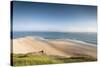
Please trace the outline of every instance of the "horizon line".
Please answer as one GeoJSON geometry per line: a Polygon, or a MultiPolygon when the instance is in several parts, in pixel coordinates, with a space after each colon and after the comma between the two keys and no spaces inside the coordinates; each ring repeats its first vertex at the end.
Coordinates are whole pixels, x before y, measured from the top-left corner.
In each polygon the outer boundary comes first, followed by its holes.
{"type": "Polygon", "coordinates": [[[92,33],[98,33],[95,31],[96,32],[92,31],[10,31],[13,32],[81,32],[85,33],[83,32],[92,33]]]}

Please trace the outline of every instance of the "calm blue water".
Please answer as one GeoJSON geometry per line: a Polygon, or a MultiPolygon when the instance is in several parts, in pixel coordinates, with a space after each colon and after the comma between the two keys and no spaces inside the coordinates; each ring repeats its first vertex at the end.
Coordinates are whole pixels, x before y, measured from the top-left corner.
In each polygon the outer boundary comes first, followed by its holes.
{"type": "Polygon", "coordinates": [[[12,39],[13,38],[18,38],[28,36],[37,36],[42,37],[46,39],[69,39],[76,40],[83,41],[88,43],[97,44],[97,33],[85,33],[87,32],[83,33],[78,33],[74,32],[76,33],[66,32],[68,33],[62,32],[14,32],[12,33],[13,35],[12,39]]]}

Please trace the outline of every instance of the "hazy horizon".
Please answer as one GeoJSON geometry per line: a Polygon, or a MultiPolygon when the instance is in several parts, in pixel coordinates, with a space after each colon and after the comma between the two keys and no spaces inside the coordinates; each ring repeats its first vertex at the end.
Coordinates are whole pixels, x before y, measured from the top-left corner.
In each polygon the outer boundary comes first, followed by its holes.
{"type": "MultiPolygon", "coordinates": [[[[73,31],[65,31],[67,32],[61,31],[26,31],[22,30],[24,31],[18,30],[20,31],[10,31],[13,32],[56,32],[69,33],[74,33],[73,31]]],[[[98,32],[90,32],[86,31],[88,32],[83,32],[75,31],[75,33],[97,33],[98,32]]]]}
{"type": "Polygon", "coordinates": [[[12,20],[13,24],[13,31],[39,31],[56,32],[97,32],[97,8],[96,6],[76,5],[60,4],[56,4],[42,3],[28,2],[24,2],[16,1],[14,2],[13,3],[13,22],[12,20]]]}

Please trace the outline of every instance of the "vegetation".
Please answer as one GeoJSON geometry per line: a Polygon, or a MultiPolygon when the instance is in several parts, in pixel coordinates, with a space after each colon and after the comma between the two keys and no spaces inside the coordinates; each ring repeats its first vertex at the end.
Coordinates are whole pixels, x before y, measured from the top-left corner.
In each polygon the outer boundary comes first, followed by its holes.
{"type": "Polygon", "coordinates": [[[47,64],[55,64],[64,63],[68,63],[71,62],[69,63],[74,62],[81,62],[92,61],[96,61],[96,59],[92,57],[88,56],[76,56],[68,58],[64,57],[56,56],[49,56],[45,54],[14,54],[10,55],[12,56],[12,65],[15,66],[21,66],[26,65],[24,66],[29,65],[34,65],[47,64]]]}

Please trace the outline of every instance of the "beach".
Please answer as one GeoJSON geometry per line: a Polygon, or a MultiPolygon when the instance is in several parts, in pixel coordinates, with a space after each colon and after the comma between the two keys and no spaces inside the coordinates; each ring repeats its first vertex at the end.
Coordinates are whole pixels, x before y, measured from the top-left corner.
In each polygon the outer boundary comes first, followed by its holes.
{"type": "Polygon", "coordinates": [[[76,5],[72,4],[64,4],[50,3],[32,2],[26,2],[12,1],[11,4],[12,8],[11,12],[11,20],[13,20],[11,24],[12,28],[10,32],[11,34],[11,65],[14,66],[22,66],[33,65],[52,64],[73,63],[80,62],[88,62],[97,61],[97,44],[98,46],[97,39],[97,6],[76,5]]]}
{"type": "Polygon", "coordinates": [[[96,58],[97,58],[97,47],[95,46],[90,45],[83,43],[75,41],[65,40],[48,40],[36,37],[28,36],[24,37],[18,38],[15,39],[12,39],[12,51],[13,49],[12,53],[17,54],[22,54],[33,53],[37,53],[41,52],[41,51],[47,55],[60,56],[65,57],[80,56],[85,55],[90,56],[96,58]]]}

